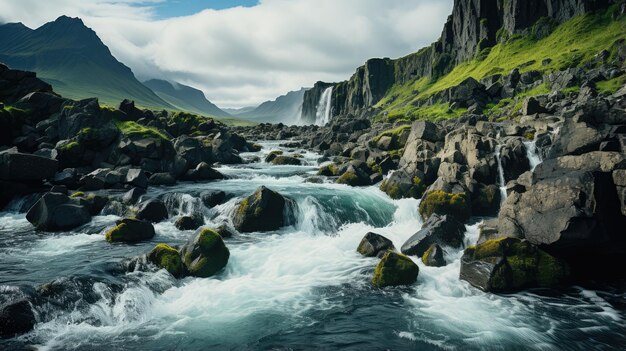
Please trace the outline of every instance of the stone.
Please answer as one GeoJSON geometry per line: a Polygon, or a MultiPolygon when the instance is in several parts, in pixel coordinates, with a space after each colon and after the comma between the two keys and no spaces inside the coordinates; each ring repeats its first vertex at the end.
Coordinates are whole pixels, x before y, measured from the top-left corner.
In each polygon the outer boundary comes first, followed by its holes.
{"type": "Polygon", "coordinates": [[[206,207],[211,208],[224,203],[226,199],[226,194],[224,191],[216,190],[209,191],[205,191],[200,194],[200,197],[203,203],[206,207]]]}
{"type": "Polygon", "coordinates": [[[36,320],[30,302],[24,298],[16,301],[6,303],[0,307],[0,337],[5,338],[11,338],[31,331],[34,327],[36,320]]]}
{"type": "Polygon", "coordinates": [[[190,276],[205,278],[213,276],[224,268],[227,264],[230,254],[220,235],[213,231],[205,228],[201,230],[186,244],[181,253],[186,270],[190,276]]]}
{"type": "Polygon", "coordinates": [[[135,187],[125,193],[122,199],[122,202],[127,205],[131,205],[136,203],[140,200],[141,196],[145,195],[147,191],[143,188],[139,188],[135,187]]]}
{"type": "Polygon", "coordinates": [[[58,231],[71,230],[89,222],[91,219],[91,215],[87,207],[85,202],[82,202],[78,199],[71,198],[65,194],[53,193],[46,193],[31,207],[25,218],[38,229],[45,231],[58,231]]]}
{"type": "Polygon", "coordinates": [[[275,157],[274,157],[271,162],[274,165],[302,165],[302,161],[300,159],[290,156],[286,156],[280,155],[275,157]]]}
{"type": "Polygon", "coordinates": [[[393,243],[388,239],[381,235],[375,233],[369,232],[364,237],[357,248],[357,252],[366,257],[380,257],[388,250],[395,250],[393,243]]]}
{"type": "Polygon", "coordinates": [[[469,218],[471,214],[471,210],[467,195],[464,193],[451,193],[440,190],[436,190],[425,193],[419,206],[419,212],[423,219],[427,220],[432,214],[449,215],[455,217],[458,221],[463,222],[469,218]]]}
{"type": "Polygon", "coordinates": [[[511,293],[530,288],[553,288],[565,283],[569,275],[569,269],[566,263],[527,242],[514,238],[506,237],[500,239],[487,241],[474,247],[467,248],[461,260],[460,279],[467,281],[472,285],[486,292],[494,292],[511,293]]]}
{"type": "Polygon", "coordinates": [[[225,224],[223,224],[215,228],[215,232],[219,234],[222,238],[229,238],[235,236],[234,230],[232,229],[227,225],[225,224]]]}
{"type": "Polygon", "coordinates": [[[182,230],[195,230],[197,229],[204,224],[204,219],[200,216],[181,216],[176,220],[175,225],[177,229],[182,230]]]}
{"type": "Polygon", "coordinates": [[[155,236],[155,231],[153,225],[149,222],[130,218],[126,218],[116,222],[116,226],[108,230],[105,234],[105,239],[110,242],[130,242],[130,243],[148,240],[155,236]]]}
{"type": "Polygon", "coordinates": [[[433,214],[423,225],[421,229],[407,240],[402,246],[401,251],[407,255],[415,255],[420,257],[434,244],[456,248],[463,248],[463,239],[466,230],[464,225],[452,216],[448,215],[443,215],[433,214]]]}
{"type": "Polygon", "coordinates": [[[159,200],[154,199],[150,199],[140,204],[137,210],[136,218],[140,220],[146,220],[151,222],[156,223],[160,222],[168,218],[168,213],[167,208],[163,202],[159,200]]]}
{"type": "Polygon", "coordinates": [[[147,256],[149,262],[153,263],[158,267],[166,270],[173,276],[177,278],[184,276],[184,267],[180,256],[177,250],[166,244],[158,244],[147,256]]]}
{"type": "Polygon", "coordinates": [[[284,215],[287,204],[286,199],[278,193],[263,186],[256,190],[254,194],[243,199],[239,204],[233,219],[233,223],[236,229],[241,232],[260,232],[277,230],[285,225],[285,219],[284,215]]]}
{"type": "Polygon", "coordinates": [[[527,115],[531,115],[539,113],[543,113],[546,112],[545,108],[541,105],[537,99],[533,97],[528,97],[523,101],[522,106],[522,115],[526,116],[527,115]]]}
{"type": "Polygon", "coordinates": [[[53,178],[58,168],[58,161],[45,157],[15,152],[0,152],[0,180],[27,182],[25,181],[39,181],[53,178]]]}
{"type": "Polygon", "coordinates": [[[376,267],[372,281],[373,285],[380,288],[390,286],[410,285],[416,282],[419,272],[419,268],[408,256],[391,251],[387,251],[383,256],[381,260],[376,267]]]}
{"type": "Polygon", "coordinates": [[[129,169],[126,175],[125,182],[127,184],[129,184],[136,187],[143,188],[147,188],[148,184],[148,179],[145,173],[140,169],[129,169]]]}
{"type": "Polygon", "coordinates": [[[447,264],[444,257],[444,252],[442,248],[436,244],[432,244],[424,253],[421,258],[422,262],[427,266],[434,267],[441,267],[447,264]]]}
{"type": "Polygon", "coordinates": [[[169,173],[156,173],[149,177],[149,184],[152,185],[156,185],[171,186],[176,184],[176,179],[169,173]]]}

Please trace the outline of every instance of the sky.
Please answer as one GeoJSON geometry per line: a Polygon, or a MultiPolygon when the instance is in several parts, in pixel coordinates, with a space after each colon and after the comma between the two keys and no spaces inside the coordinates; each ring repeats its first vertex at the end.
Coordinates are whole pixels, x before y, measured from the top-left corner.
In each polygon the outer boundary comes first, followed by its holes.
{"type": "Polygon", "coordinates": [[[0,23],[21,22],[34,29],[62,15],[80,18],[95,31],[117,59],[129,66],[140,80],[156,78],[182,83],[202,90],[208,99],[225,109],[256,105],[302,87],[311,87],[317,81],[337,82],[348,79],[367,59],[377,57],[397,58],[412,53],[436,40],[451,9],[453,0],[92,0],[0,0],[0,23]]]}

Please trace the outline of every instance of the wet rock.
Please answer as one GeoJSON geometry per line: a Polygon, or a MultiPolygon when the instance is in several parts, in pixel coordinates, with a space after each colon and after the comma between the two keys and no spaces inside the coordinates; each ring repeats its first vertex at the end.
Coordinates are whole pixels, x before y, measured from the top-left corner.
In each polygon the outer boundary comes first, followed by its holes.
{"type": "Polygon", "coordinates": [[[196,168],[188,171],[183,178],[184,180],[195,181],[206,181],[226,179],[224,175],[218,171],[214,169],[208,164],[204,162],[200,162],[196,167],[196,168]]]}
{"type": "Polygon", "coordinates": [[[285,221],[284,212],[287,205],[286,199],[278,193],[263,186],[256,190],[254,194],[242,200],[239,204],[233,219],[233,223],[236,229],[241,232],[270,231],[276,230],[285,225],[285,221]]]}
{"type": "Polygon", "coordinates": [[[211,190],[213,191],[206,191],[201,193],[200,196],[203,203],[206,207],[211,208],[224,203],[226,199],[226,193],[223,191],[215,190],[211,190]]]}
{"type": "Polygon", "coordinates": [[[18,335],[26,333],[32,330],[36,322],[35,317],[30,304],[26,299],[21,299],[21,300],[10,302],[0,306],[0,337],[5,338],[11,338],[18,335]]]}
{"type": "Polygon", "coordinates": [[[464,193],[451,193],[440,190],[436,190],[425,193],[419,206],[419,212],[422,217],[427,220],[432,214],[447,215],[454,217],[459,221],[463,222],[469,218],[471,213],[471,210],[467,195],[464,193]]]}
{"type": "Polygon", "coordinates": [[[434,244],[456,248],[461,248],[463,245],[463,240],[465,232],[465,226],[451,215],[442,215],[434,214],[423,224],[422,229],[408,239],[402,246],[401,251],[407,255],[415,255],[420,257],[434,244]]]}
{"type": "Polygon", "coordinates": [[[344,184],[352,186],[363,186],[370,185],[371,181],[369,175],[363,171],[359,168],[350,165],[346,171],[335,181],[340,184],[344,184]]]}
{"type": "Polygon", "coordinates": [[[302,165],[302,161],[300,159],[290,156],[284,156],[280,155],[275,157],[271,161],[273,165],[302,165]]]}
{"type": "Polygon", "coordinates": [[[169,173],[156,173],[149,177],[149,184],[157,186],[160,185],[167,186],[171,186],[176,184],[176,179],[169,173]]]}
{"type": "Polygon", "coordinates": [[[200,216],[181,216],[176,220],[175,225],[177,229],[182,230],[195,230],[197,229],[204,224],[204,219],[200,216]]]}
{"type": "Polygon", "coordinates": [[[382,258],[375,269],[372,281],[373,285],[380,288],[390,286],[409,285],[416,282],[419,272],[419,268],[408,256],[391,251],[387,251],[382,258]]]}
{"type": "Polygon", "coordinates": [[[283,151],[279,150],[273,150],[275,151],[271,151],[267,156],[266,155],[265,162],[270,163],[277,157],[283,155],[283,151]]]}
{"type": "Polygon", "coordinates": [[[407,198],[411,198],[420,199],[426,189],[427,188],[419,175],[412,176],[408,173],[402,170],[400,170],[395,172],[382,182],[380,189],[394,199],[407,198]]]}
{"type": "Polygon", "coordinates": [[[166,270],[175,277],[182,277],[184,272],[184,267],[180,256],[178,251],[170,246],[166,244],[158,244],[148,255],[148,260],[154,264],[158,267],[166,270]]]}
{"type": "Polygon", "coordinates": [[[495,292],[515,292],[530,288],[545,287],[555,287],[565,282],[569,274],[569,270],[567,264],[526,241],[522,241],[515,238],[503,238],[495,240],[490,240],[477,246],[466,249],[461,261],[460,279],[465,280],[474,286],[484,291],[495,292]]]}
{"type": "Polygon", "coordinates": [[[116,226],[108,230],[105,234],[105,239],[110,242],[136,242],[148,240],[154,237],[155,233],[153,225],[149,222],[136,219],[126,218],[116,222],[116,226]]]}
{"type": "Polygon", "coordinates": [[[26,216],[27,220],[39,230],[50,231],[56,231],[71,230],[89,222],[91,219],[91,215],[85,203],[78,199],[72,198],[66,195],[57,193],[46,193],[31,207],[26,216]]]}
{"type": "Polygon", "coordinates": [[[366,257],[380,257],[388,250],[395,250],[393,243],[388,239],[381,235],[375,233],[369,232],[364,237],[357,248],[357,252],[366,257]]]}
{"type": "Polygon", "coordinates": [[[444,252],[442,248],[437,244],[433,244],[424,253],[421,258],[422,262],[427,266],[436,267],[441,267],[447,264],[444,257],[444,252]]]}
{"type": "Polygon", "coordinates": [[[209,229],[202,229],[194,236],[190,242],[186,244],[181,253],[186,270],[190,276],[206,278],[214,275],[225,267],[229,259],[230,253],[223,241],[221,236],[215,232],[209,229]]]}
{"type": "Polygon", "coordinates": [[[125,182],[127,184],[137,187],[146,189],[148,185],[148,179],[145,173],[140,169],[129,169],[126,175],[125,182]]]}
{"type": "Polygon", "coordinates": [[[39,181],[45,179],[50,179],[54,177],[58,167],[58,161],[48,158],[34,155],[15,152],[0,152],[0,179],[11,181],[39,181]]]}
{"type": "Polygon", "coordinates": [[[232,229],[227,225],[225,224],[223,224],[215,228],[215,232],[219,234],[222,238],[229,238],[235,236],[234,230],[232,229]]]}
{"type": "Polygon", "coordinates": [[[145,195],[147,191],[143,188],[132,188],[132,189],[125,193],[122,199],[122,202],[127,205],[131,205],[136,203],[140,200],[141,196],[145,195]]]}
{"type": "Polygon", "coordinates": [[[151,222],[156,223],[160,222],[168,218],[168,213],[167,208],[163,202],[159,200],[154,199],[150,199],[142,203],[139,207],[136,214],[136,218],[142,220],[146,220],[151,222]]]}

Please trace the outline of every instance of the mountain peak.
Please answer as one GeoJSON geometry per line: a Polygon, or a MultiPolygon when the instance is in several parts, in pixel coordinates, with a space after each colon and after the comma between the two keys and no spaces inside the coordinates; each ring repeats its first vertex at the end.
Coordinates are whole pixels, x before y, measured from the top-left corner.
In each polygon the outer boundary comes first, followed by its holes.
{"type": "Polygon", "coordinates": [[[71,17],[64,15],[62,15],[55,20],[54,23],[61,24],[71,24],[85,26],[84,22],[80,18],[76,17],[71,17]]]}

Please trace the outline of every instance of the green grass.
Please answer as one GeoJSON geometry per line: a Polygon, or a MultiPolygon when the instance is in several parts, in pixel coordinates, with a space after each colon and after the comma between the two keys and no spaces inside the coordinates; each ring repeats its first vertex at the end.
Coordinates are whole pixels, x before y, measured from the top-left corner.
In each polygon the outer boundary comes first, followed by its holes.
{"type": "MultiPolygon", "coordinates": [[[[457,85],[469,77],[479,80],[498,74],[507,74],[515,68],[520,68],[520,72],[535,70],[542,72],[548,72],[582,65],[592,60],[596,54],[605,49],[615,55],[614,42],[626,38],[626,15],[614,21],[611,16],[615,10],[614,6],[605,12],[588,14],[576,17],[556,27],[552,33],[545,38],[537,40],[534,35],[522,36],[511,36],[507,41],[496,45],[486,52],[482,52],[476,59],[457,65],[451,72],[435,80],[423,77],[401,85],[395,85],[377,105],[387,114],[388,119],[449,118],[456,114],[450,113],[440,104],[433,107],[416,107],[418,101],[423,101],[436,93],[457,85]],[[552,60],[546,66],[541,63],[546,59],[552,60]]],[[[546,85],[521,94],[528,96],[544,94],[550,91],[546,85]]],[[[609,91],[613,90],[620,82],[601,83],[602,89],[609,91]]]]}
{"type": "Polygon", "coordinates": [[[379,140],[384,136],[399,136],[406,130],[411,128],[411,125],[404,125],[395,129],[389,130],[387,130],[381,133],[373,139],[374,143],[378,143],[379,140]]]}
{"type": "Polygon", "coordinates": [[[626,75],[622,75],[622,76],[614,78],[609,80],[603,81],[596,83],[596,85],[598,92],[608,94],[613,94],[623,87],[626,83],[626,75]]]}
{"type": "Polygon", "coordinates": [[[115,123],[122,133],[127,136],[139,136],[143,138],[153,138],[158,139],[169,140],[169,137],[164,134],[156,128],[148,127],[144,126],[133,121],[126,121],[122,122],[117,120],[115,123]]]}

